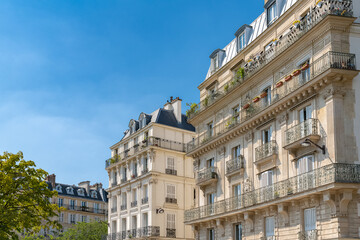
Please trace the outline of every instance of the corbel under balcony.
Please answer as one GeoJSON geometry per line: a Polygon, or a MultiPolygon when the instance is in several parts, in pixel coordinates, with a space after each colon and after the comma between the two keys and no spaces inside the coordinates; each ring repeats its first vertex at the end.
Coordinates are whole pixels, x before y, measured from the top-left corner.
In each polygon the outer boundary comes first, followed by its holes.
{"type": "Polygon", "coordinates": [[[275,140],[273,140],[260,146],[255,149],[255,164],[258,170],[259,171],[263,171],[267,170],[276,166],[276,161],[278,154],[278,149],[277,144],[275,140]]]}

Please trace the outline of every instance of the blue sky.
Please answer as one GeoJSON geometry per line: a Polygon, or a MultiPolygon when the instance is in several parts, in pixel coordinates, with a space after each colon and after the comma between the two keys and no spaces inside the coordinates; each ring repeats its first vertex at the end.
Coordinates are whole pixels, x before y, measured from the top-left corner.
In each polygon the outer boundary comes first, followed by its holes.
{"type": "Polygon", "coordinates": [[[209,56],[213,50],[223,47],[233,39],[235,31],[243,24],[250,24],[263,10],[264,0],[245,1],[241,0],[218,1],[208,0],[95,0],[56,0],[1,0],[0,5],[0,87],[1,91],[0,108],[0,151],[16,152],[23,151],[25,158],[36,162],[37,166],[57,175],[57,182],[73,184],[86,180],[108,184],[108,177],[104,167],[104,160],[110,156],[109,147],[120,139],[131,118],[137,118],[140,112],[150,112],[162,106],[170,96],[180,96],[183,100],[183,112],[187,102],[198,102],[199,94],[197,86],[203,81],[209,65],[209,56]]]}

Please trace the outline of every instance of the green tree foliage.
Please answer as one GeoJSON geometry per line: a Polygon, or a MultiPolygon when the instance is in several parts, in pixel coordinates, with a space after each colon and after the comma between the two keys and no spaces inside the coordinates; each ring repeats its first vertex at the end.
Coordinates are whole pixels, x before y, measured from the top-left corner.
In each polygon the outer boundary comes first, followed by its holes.
{"type": "Polygon", "coordinates": [[[5,152],[3,155],[0,155],[0,239],[18,239],[18,233],[25,231],[30,234],[38,232],[41,228],[48,229],[52,228],[60,230],[61,226],[56,220],[58,215],[57,214],[60,209],[56,205],[49,202],[49,198],[57,195],[57,191],[50,191],[47,184],[44,180],[48,173],[41,169],[36,169],[36,164],[32,161],[28,161],[24,160],[22,152],[15,154],[5,152]]]}
{"type": "Polygon", "coordinates": [[[81,240],[99,240],[103,239],[103,237],[107,235],[108,227],[107,223],[102,221],[103,222],[90,222],[88,223],[80,222],[75,225],[71,228],[64,232],[62,237],[57,238],[57,239],[62,240],[74,240],[72,239],[81,240]]]}

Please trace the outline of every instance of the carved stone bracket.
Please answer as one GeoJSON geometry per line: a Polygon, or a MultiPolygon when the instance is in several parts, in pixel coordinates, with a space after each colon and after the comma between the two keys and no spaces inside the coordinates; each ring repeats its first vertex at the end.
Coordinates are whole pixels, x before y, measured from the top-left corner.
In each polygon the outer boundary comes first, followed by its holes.
{"type": "Polygon", "coordinates": [[[289,223],[289,220],[288,207],[286,203],[282,203],[277,205],[278,207],[278,212],[280,215],[282,219],[283,224],[285,225],[289,223]]]}
{"type": "Polygon", "coordinates": [[[280,125],[284,125],[288,119],[288,114],[286,113],[283,114],[279,116],[281,117],[278,118],[278,122],[280,125]]]}
{"type": "Polygon", "coordinates": [[[348,204],[352,199],[352,190],[343,190],[342,195],[342,197],[340,201],[340,213],[342,216],[346,216],[348,211],[348,204]]]}
{"type": "Polygon", "coordinates": [[[330,191],[327,191],[323,193],[323,201],[327,204],[328,204],[330,208],[330,212],[332,217],[336,216],[336,210],[335,197],[330,191]]]}
{"type": "Polygon", "coordinates": [[[245,135],[245,140],[249,142],[253,139],[253,134],[251,131],[249,132],[245,135]]]}
{"type": "Polygon", "coordinates": [[[156,184],[158,180],[153,178],[152,178],[149,180],[149,184],[156,184]]]}
{"type": "Polygon", "coordinates": [[[323,96],[325,100],[329,100],[335,97],[342,98],[346,95],[346,91],[343,87],[335,86],[330,86],[324,90],[323,96]]]}
{"type": "Polygon", "coordinates": [[[221,237],[224,237],[225,236],[225,232],[224,219],[216,219],[216,224],[219,236],[221,233],[221,237]]]}
{"type": "Polygon", "coordinates": [[[251,233],[254,229],[254,213],[252,212],[245,212],[244,214],[244,218],[246,225],[246,226],[250,231],[251,233]]]}

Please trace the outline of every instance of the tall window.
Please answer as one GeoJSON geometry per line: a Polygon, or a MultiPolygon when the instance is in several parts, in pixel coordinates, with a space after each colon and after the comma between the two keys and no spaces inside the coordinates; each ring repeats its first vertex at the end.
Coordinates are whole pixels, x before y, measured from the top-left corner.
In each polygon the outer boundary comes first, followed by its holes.
{"type": "Polygon", "coordinates": [[[208,229],[208,240],[215,240],[215,231],[212,227],[211,229],[208,229]]]}
{"type": "Polygon", "coordinates": [[[126,193],[122,193],[122,205],[125,206],[127,205],[127,194],[126,193]]]}
{"type": "Polygon", "coordinates": [[[58,200],[58,205],[59,207],[63,207],[64,203],[64,199],[60,198],[58,200]]]}
{"type": "Polygon", "coordinates": [[[166,195],[167,193],[166,197],[170,199],[176,199],[176,189],[175,185],[171,184],[167,184],[166,187],[167,192],[166,195]]]}
{"type": "Polygon", "coordinates": [[[123,167],[123,180],[125,180],[126,182],[127,176],[127,168],[125,167],[123,167]]]}
{"type": "Polygon", "coordinates": [[[145,132],[144,135],[144,140],[147,140],[149,136],[148,132],[145,132]]]}
{"type": "Polygon", "coordinates": [[[64,213],[59,213],[59,222],[64,222],[64,213]]]}
{"type": "Polygon", "coordinates": [[[69,221],[71,224],[75,224],[76,220],[76,215],[74,214],[70,214],[69,216],[70,220],[69,221]]]}
{"type": "Polygon", "coordinates": [[[238,185],[234,185],[233,189],[233,193],[234,197],[237,197],[241,195],[241,184],[236,184],[238,185]]]}
{"type": "Polygon", "coordinates": [[[239,122],[240,120],[239,109],[239,105],[238,105],[232,109],[232,112],[234,120],[236,120],[236,122],[239,122]]]}
{"type": "Polygon", "coordinates": [[[175,161],[174,157],[167,157],[167,169],[175,170],[175,161]]]}
{"type": "Polygon", "coordinates": [[[127,229],[126,218],[122,218],[122,231],[126,231],[127,229]]]}
{"type": "Polygon", "coordinates": [[[144,116],[142,120],[142,127],[145,127],[146,125],[146,117],[144,116]]]}
{"type": "MultiPolygon", "coordinates": [[[[310,67],[307,68],[301,71],[301,79],[302,83],[308,82],[310,79],[310,67]]],[[[309,60],[307,60],[304,62],[299,66],[300,68],[304,66],[309,64],[309,60]]]]}
{"type": "Polygon", "coordinates": [[[304,227],[306,232],[317,229],[316,228],[316,208],[309,208],[304,210],[304,227]]]}
{"type": "Polygon", "coordinates": [[[137,217],[136,216],[132,216],[132,229],[137,229],[137,217]]]}
{"type": "Polygon", "coordinates": [[[137,162],[133,162],[133,166],[132,173],[133,177],[136,177],[137,175],[137,165],[138,167],[137,162]]]}
{"type": "Polygon", "coordinates": [[[312,106],[310,105],[300,110],[299,111],[299,122],[301,123],[311,118],[312,110],[312,106]]]}
{"type": "Polygon", "coordinates": [[[237,145],[239,146],[234,146],[236,147],[232,148],[232,157],[233,159],[238,158],[241,154],[240,155],[241,149],[240,145],[237,145]]]}
{"type": "Polygon", "coordinates": [[[146,156],[144,159],[143,157],[143,170],[146,171],[148,170],[148,160],[146,156]]]}
{"type": "Polygon", "coordinates": [[[238,49],[239,51],[243,49],[244,48],[246,43],[245,40],[245,33],[242,33],[242,34],[238,36],[238,49]]]}
{"type": "Polygon", "coordinates": [[[237,240],[241,240],[242,238],[242,225],[240,224],[236,224],[234,228],[235,238],[233,239],[237,240]]]}
{"type": "Polygon", "coordinates": [[[147,213],[143,213],[143,227],[147,227],[148,225],[148,214],[147,213]]]}
{"type": "Polygon", "coordinates": [[[263,130],[262,133],[262,144],[265,144],[271,141],[272,129],[271,125],[269,128],[263,130]]]}
{"type": "Polygon", "coordinates": [[[269,217],[265,218],[265,231],[266,237],[269,237],[274,236],[275,222],[274,217],[269,217]]]}
{"type": "Polygon", "coordinates": [[[276,2],[274,2],[267,10],[267,22],[268,24],[272,24],[275,20],[277,16],[276,6],[276,2]]]}
{"type": "Polygon", "coordinates": [[[146,198],[148,197],[148,185],[144,185],[143,192],[143,197],[146,198]]]}
{"type": "Polygon", "coordinates": [[[70,207],[70,209],[73,209],[71,210],[75,209],[75,204],[76,206],[75,200],[71,199],[70,199],[69,203],[70,207]]]}
{"type": "Polygon", "coordinates": [[[209,193],[211,194],[207,194],[207,204],[213,204],[215,201],[215,194],[213,193],[209,193]]]}
{"type": "Polygon", "coordinates": [[[270,185],[273,184],[273,170],[270,170],[266,171],[260,174],[260,187],[265,187],[270,185]]]}
{"type": "Polygon", "coordinates": [[[215,166],[215,162],[214,158],[210,158],[212,159],[207,160],[207,166],[208,168],[213,167],[215,166]]]}
{"type": "Polygon", "coordinates": [[[166,232],[166,235],[167,237],[176,238],[176,224],[175,220],[176,218],[175,214],[167,214],[166,232]]]}
{"type": "Polygon", "coordinates": [[[81,222],[87,222],[87,216],[82,215],[81,218],[81,222]]]}
{"type": "Polygon", "coordinates": [[[271,104],[271,87],[268,87],[266,88],[261,92],[265,94],[266,92],[266,96],[263,98],[264,104],[264,106],[267,106],[271,104]]]}
{"type": "Polygon", "coordinates": [[[137,190],[135,189],[133,189],[132,194],[132,199],[133,203],[135,201],[137,201],[137,190]]]}
{"type": "Polygon", "coordinates": [[[300,175],[307,172],[312,171],[314,168],[314,157],[313,155],[309,155],[298,159],[297,162],[297,174],[300,175]]]}
{"type": "Polygon", "coordinates": [[[213,122],[211,122],[207,124],[208,136],[210,137],[214,135],[213,122]]]}
{"type": "Polygon", "coordinates": [[[219,63],[218,54],[215,55],[217,56],[215,56],[211,59],[212,71],[216,71],[219,67],[219,63]]]}

